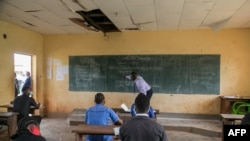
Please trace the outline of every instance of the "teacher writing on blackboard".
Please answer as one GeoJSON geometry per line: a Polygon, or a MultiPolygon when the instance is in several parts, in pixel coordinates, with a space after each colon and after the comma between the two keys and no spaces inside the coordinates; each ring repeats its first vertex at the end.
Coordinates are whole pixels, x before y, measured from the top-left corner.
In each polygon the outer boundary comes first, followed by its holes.
{"type": "Polygon", "coordinates": [[[150,100],[153,94],[153,91],[150,85],[144,80],[142,76],[138,75],[137,74],[136,72],[132,72],[130,75],[126,75],[125,78],[131,80],[135,81],[134,82],[134,91],[135,93],[136,89],[140,92],[138,93],[142,93],[146,95],[149,100],[150,100]]]}

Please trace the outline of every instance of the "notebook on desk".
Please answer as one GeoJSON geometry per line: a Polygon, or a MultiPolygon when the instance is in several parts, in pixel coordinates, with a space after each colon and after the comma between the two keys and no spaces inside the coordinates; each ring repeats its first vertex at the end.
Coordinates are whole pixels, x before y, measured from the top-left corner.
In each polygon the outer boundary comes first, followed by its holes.
{"type": "Polygon", "coordinates": [[[125,112],[130,112],[132,110],[130,109],[123,103],[122,102],[121,107],[125,112]]]}

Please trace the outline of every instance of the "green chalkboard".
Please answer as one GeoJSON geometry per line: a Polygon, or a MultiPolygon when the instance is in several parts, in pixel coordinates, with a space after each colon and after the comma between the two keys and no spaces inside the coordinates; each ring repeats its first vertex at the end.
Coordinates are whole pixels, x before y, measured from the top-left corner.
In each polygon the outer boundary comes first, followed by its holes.
{"type": "Polygon", "coordinates": [[[139,74],[152,86],[154,93],[186,94],[219,94],[220,90],[220,55],[111,55],[105,56],[69,56],[69,91],[86,91],[109,92],[133,92],[134,90],[132,81],[127,80],[122,77],[126,74],[130,74],[133,70],[139,74]]]}

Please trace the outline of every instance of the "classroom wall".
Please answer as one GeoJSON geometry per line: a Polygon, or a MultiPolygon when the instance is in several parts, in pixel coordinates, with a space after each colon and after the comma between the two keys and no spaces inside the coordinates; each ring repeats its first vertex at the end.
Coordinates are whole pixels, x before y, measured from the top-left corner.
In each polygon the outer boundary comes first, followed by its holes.
{"type": "MultiPolygon", "coordinates": [[[[13,80],[14,60],[13,56],[14,52],[21,53],[32,54],[36,56],[37,64],[35,69],[37,76],[34,78],[37,82],[36,86],[37,90],[36,97],[38,101],[45,104],[46,110],[49,114],[54,113],[68,113],[75,108],[86,108],[94,104],[93,102],[95,92],[72,92],[68,91],[68,55],[100,55],[155,54],[221,54],[221,72],[220,95],[250,96],[250,91],[249,87],[250,81],[247,76],[250,72],[250,58],[249,54],[250,50],[250,29],[241,29],[223,30],[218,33],[214,33],[210,30],[173,31],[147,32],[108,33],[106,37],[101,33],[75,34],[53,35],[42,35],[25,29],[7,22],[0,21],[0,60],[0,77],[3,81],[0,82],[0,104],[7,104],[14,98],[13,80]],[[3,39],[3,34],[7,34],[7,39],[3,39]]],[[[154,107],[160,109],[161,112],[218,114],[220,105],[219,95],[201,95],[197,94],[193,95],[187,94],[159,94],[157,93],[153,95],[151,102],[154,107]]],[[[105,92],[106,100],[106,105],[112,107],[119,107],[122,102],[130,106],[136,95],[132,93],[113,93],[105,92]]],[[[5,110],[0,108],[0,111],[5,110]]]]}
{"type": "MultiPolygon", "coordinates": [[[[250,39],[250,29],[232,29],[230,30],[223,30],[217,33],[212,32],[212,30],[171,31],[147,32],[141,32],[113,33],[109,33],[105,36],[101,33],[52,35],[44,35],[44,59],[45,85],[44,89],[46,109],[48,113],[68,113],[75,108],[87,108],[94,104],[94,96],[96,92],[73,92],[68,90],[69,85],[68,66],[68,56],[79,55],[112,55],[145,54],[221,54],[220,95],[250,96],[250,87],[249,89],[250,79],[247,77],[250,72],[250,39]]],[[[219,95],[191,94],[167,94],[155,93],[150,101],[154,108],[160,109],[160,112],[183,113],[208,114],[218,114],[220,111],[220,100],[219,95]]],[[[104,92],[106,99],[106,105],[110,107],[120,107],[121,102],[129,105],[132,103],[136,95],[132,93],[104,92]]]]}
{"type": "MultiPolygon", "coordinates": [[[[13,100],[14,96],[14,74],[13,76],[14,70],[14,53],[23,53],[31,55],[34,55],[37,62],[36,66],[33,71],[37,74],[35,78],[34,76],[34,81],[38,82],[34,86],[37,90],[35,94],[37,100],[43,103],[43,92],[44,88],[43,75],[43,36],[40,34],[33,32],[12,24],[0,20],[0,76],[1,79],[0,84],[0,105],[8,104],[13,100]],[[3,34],[6,34],[7,38],[5,39],[3,38],[3,34]]],[[[6,109],[0,108],[0,111],[6,111],[6,109]]]]}

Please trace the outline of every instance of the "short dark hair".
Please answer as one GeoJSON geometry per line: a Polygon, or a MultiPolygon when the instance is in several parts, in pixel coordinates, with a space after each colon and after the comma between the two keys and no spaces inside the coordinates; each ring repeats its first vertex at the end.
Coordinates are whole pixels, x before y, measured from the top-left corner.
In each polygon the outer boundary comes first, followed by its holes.
{"type": "Polygon", "coordinates": [[[28,90],[29,89],[31,88],[29,87],[23,87],[22,90],[22,92],[24,92],[28,90]]]}
{"type": "Polygon", "coordinates": [[[137,76],[137,73],[135,72],[131,72],[131,74],[133,77],[137,76]]]}
{"type": "Polygon", "coordinates": [[[102,103],[105,98],[103,94],[101,93],[97,93],[95,96],[95,103],[99,104],[102,103]]]}
{"type": "Polygon", "coordinates": [[[142,93],[139,93],[135,100],[135,105],[138,113],[147,113],[150,105],[150,102],[149,99],[146,97],[147,96],[142,93]]]}
{"type": "Polygon", "coordinates": [[[34,118],[30,117],[27,116],[27,117],[22,118],[18,123],[18,131],[16,131],[20,134],[26,131],[27,131],[27,127],[31,124],[35,124],[35,125],[39,126],[39,124],[34,118]]]}

